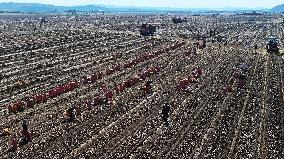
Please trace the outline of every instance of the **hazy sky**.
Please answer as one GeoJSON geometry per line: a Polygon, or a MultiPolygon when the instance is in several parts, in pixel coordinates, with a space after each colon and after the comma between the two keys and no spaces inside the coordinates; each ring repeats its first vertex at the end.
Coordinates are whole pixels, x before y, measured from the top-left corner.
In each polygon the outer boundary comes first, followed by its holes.
{"type": "Polygon", "coordinates": [[[143,6],[164,7],[168,7],[191,8],[206,8],[229,7],[245,7],[252,8],[259,7],[270,8],[280,4],[284,4],[284,0],[0,0],[0,2],[10,2],[33,3],[41,3],[57,5],[71,6],[74,5],[97,4],[113,5],[126,6],[143,6]]]}

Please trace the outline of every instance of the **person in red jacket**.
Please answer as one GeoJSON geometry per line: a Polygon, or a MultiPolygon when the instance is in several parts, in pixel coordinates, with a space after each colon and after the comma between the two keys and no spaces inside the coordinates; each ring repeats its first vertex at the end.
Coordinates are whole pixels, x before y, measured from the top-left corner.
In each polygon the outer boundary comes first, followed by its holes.
{"type": "Polygon", "coordinates": [[[76,116],[80,116],[81,114],[81,110],[80,106],[76,106],[76,116]]]}
{"type": "Polygon", "coordinates": [[[113,99],[113,95],[112,91],[107,91],[105,95],[106,95],[106,100],[107,98],[108,103],[112,103],[113,99]]]}
{"type": "Polygon", "coordinates": [[[18,142],[15,134],[11,139],[11,145],[9,149],[7,150],[10,152],[15,152],[18,148],[18,142]]]}
{"type": "Polygon", "coordinates": [[[7,108],[10,114],[11,113],[16,113],[17,112],[13,104],[9,104],[8,103],[7,108]]]}
{"type": "Polygon", "coordinates": [[[187,89],[190,81],[189,80],[188,78],[183,78],[185,79],[180,80],[177,85],[177,89],[178,91],[182,91],[187,89]]]}

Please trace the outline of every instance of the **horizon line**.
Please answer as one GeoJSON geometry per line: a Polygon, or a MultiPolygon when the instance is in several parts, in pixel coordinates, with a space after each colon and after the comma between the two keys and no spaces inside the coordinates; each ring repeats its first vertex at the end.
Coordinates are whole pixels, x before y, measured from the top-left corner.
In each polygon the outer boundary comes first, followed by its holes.
{"type": "MultiPolygon", "coordinates": [[[[35,3],[19,2],[0,2],[0,4],[6,3],[23,4],[35,4],[50,5],[60,7],[71,7],[88,6],[94,6],[111,7],[124,7],[141,8],[163,8],[180,9],[243,9],[247,10],[252,9],[271,9],[274,7],[254,7],[236,6],[229,6],[211,7],[213,8],[205,7],[179,7],[161,6],[133,6],[121,5],[103,4],[93,4],[75,5],[59,5],[47,3],[41,3],[33,2],[35,3]]],[[[281,5],[280,3],[279,5],[281,5]]]]}

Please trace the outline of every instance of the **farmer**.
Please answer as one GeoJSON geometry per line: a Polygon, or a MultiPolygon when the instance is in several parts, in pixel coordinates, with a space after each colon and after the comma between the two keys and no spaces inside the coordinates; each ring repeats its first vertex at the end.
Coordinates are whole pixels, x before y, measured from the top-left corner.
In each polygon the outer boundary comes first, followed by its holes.
{"type": "Polygon", "coordinates": [[[29,132],[28,128],[28,124],[27,120],[23,120],[22,123],[22,130],[21,132],[22,138],[20,142],[20,145],[24,145],[27,144],[27,143],[32,141],[30,132],[29,132]]]}
{"type": "Polygon", "coordinates": [[[146,83],[146,92],[147,94],[151,94],[152,92],[151,86],[152,82],[151,80],[147,80],[146,83]]]}
{"type": "Polygon", "coordinates": [[[7,150],[10,152],[15,152],[18,148],[18,142],[15,134],[11,139],[11,145],[9,149],[7,150]]]}
{"type": "Polygon", "coordinates": [[[170,106],[169,103],[165,103],[163,106],[162,111],[162,119],[166,127],[170,126],[169,125],[168,120],[170,110],[170,106]]]}
{"type": "Polygon", "coordinates": [[[75,108],[73,107],[68,108],[67,111],[66,109],[64,113],[65,121],[66,122],[70,122],[74,120],[75,118],[74,112],[75,108]]]}

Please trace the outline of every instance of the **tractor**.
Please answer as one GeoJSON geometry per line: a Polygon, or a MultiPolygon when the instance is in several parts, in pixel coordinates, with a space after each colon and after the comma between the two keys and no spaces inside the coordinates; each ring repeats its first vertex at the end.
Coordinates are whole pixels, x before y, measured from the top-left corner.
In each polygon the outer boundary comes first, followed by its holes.
{"type": "Polygon", "coordinates": [[[279,51],[278,41],[276,37],[269,37],[268,40],[266,47],[267,52],[270,53],[278,53],[279,51]]]}
{"type": "Polygon", "coordinates": [[[154,26],[150,24],[145,23],[147,24],[142,24],[140,28],[140,35],[145,36],[153,36],[156,31],[156,26],[154,26]]]}

